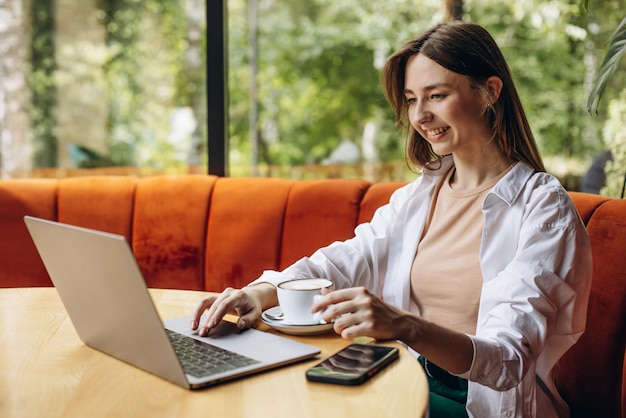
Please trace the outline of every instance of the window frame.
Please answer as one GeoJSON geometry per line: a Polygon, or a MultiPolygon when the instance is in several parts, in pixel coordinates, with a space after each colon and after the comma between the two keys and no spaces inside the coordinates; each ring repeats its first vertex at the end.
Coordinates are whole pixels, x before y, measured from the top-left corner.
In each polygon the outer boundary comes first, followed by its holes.
{"type": "Polygon", "coordinates": [[[228,116],[228,105],[229,101],[228,92],[228,11],[227,5],[228,0],[205,0],[207,45],[206,54],[207,127],[208,136],[207,141],[208,173],[219,176],[228,176],[228,143],[229,139],[228,130],[229,123],[228,116]]]}

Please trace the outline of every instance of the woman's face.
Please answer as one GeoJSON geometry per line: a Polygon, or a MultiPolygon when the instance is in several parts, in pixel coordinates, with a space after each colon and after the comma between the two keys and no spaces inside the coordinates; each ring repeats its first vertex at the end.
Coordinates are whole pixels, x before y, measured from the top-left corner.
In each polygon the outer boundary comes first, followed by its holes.
{"type": "Polygon", "coordinates": [[[468,77],[448,70],[422,54],[417,54],[408,59],[406,70],[404,95],[408,105],[408,118],[413,128],[430,143],[435,153],[439,155],[453,154],[459,157],[476,157],[482,148],[491,138],[489,127],[481,115],[488,103],[478,89],[472,88],[468,77]]]}

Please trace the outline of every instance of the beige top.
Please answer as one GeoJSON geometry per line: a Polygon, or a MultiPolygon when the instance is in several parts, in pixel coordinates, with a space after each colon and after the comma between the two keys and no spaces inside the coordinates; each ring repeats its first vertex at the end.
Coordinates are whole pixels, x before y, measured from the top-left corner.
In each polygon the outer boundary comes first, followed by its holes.
{"type": "Polygon", "coordinates": [[[509,170],[506,170],[496,178],[473,190],[455,191],[450,185],[450,179],[455,171],[454,166],[435,191],[426,225],[416,253],[411,272],[411,308],[423,318],[442,326],[471,335],[475,334],[482,283],[482,276],[479,260],[480,245],[484,220],[481,209],[483,200],[488,192],[509,170]]]}

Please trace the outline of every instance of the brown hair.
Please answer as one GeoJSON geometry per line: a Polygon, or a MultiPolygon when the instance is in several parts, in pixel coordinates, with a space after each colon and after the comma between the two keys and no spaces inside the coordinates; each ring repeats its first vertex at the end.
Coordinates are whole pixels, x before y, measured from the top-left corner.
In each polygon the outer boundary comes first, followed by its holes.
{"type": "Polygon", "coordinates": [[[473,86],[480,89],[489,77],[496,76],[502,80],[503,84],[499,98],[487,108],[487,116],[491,129],[493,139],[502,153],[513,161],[523,161],[539,171],[545,170],[508,66],[493,37],[480,25],[465,22],[454,21],[435,26],[409,42],[389,57],[381,73],[381,82],[384,93],[395,113],[397,126],[407,132],[407,156],[414,165],[421,166],[442,158],[435,154],[430,145],[408,122],[408,112],[404,92],[406,66],[410,57],[420,53],[449,70],[468,77],[473,86]]]}

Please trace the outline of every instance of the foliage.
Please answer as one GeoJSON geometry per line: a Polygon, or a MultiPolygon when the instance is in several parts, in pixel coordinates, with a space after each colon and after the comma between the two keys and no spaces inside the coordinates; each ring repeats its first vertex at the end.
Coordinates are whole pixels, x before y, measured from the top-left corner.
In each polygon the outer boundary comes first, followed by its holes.
{"type": "MultiPolygon", "coordinates": [[[[319,0],[306,2],[288,1],[275,2],[261,1],[259,42],[260,46],[259,93],[261,104],[260,127],[265,147],[265,162],[269,164],[302,164],[322,161],[341,140],[347,138],[359,144],[365,122],[374,120],[377,125],[377,144],[382,161],[402,159],[402,138],[393,126],[391,115],[378,86],[378,70],[373,61],[385,57],[407,39],[442,19],[441,1],[420,2],[419,8],[414,3],[400,0],[373,4],[367,2],[319,0]]],[[[497,0],[465,0],[465,20],[475,21],[487,27],[501,46],[508,60],[543,155],[586,156],[602,150],[601,131],[604,116],[594,119],[586,117],[584,103],[589,87],[585,82],[594,70],[593,59],[598,53],[595,46],[604,35],[603,28],[616,20],[618,1],[608,0],[593,17],[584,13],[579,4],[568,1],[546,1],[504,2],[497,0]]],[[[231,148],[235,157],[247,155],[247,86],[250,75],[246,66],[245,0],[231,0],[231,55],[237,62],[231,66],[231,148]]]]}
{"type": "Polygon", "coordinates": [[[626,128],[625,124],[626,118],[626,88],[621,91],[620,96],[609,103],[609,117],[604,129],[604,138],[607,148],[611,150],[612,160],[607,163],[606,172],[606,187],[600,192],[604,195],[615,197],[624,197],[623,190],[626,180],[626,128]]]}
{"type": "Polygon", "coordinates": [[[582,12],[579,5],[560,1],[548,2],[536,0],[531,0],[523,3],[517,2],[504,3],[497,1],[472,2],[468,14],[489,29],[501,46],[510,66],[531,125],[544,156],[561,155],[568,157],[594,154],[602,148],[600,137],[602,119],[588,118],[583,105],[587,93],[585,80],[594,70],[594,47],[597,42],[597,36],[592,29],[598,27],[589,15],[582,12]]]}
{"type": "MultiPolygon", "coordinates": [[[[261,2],[259,16],[259,96],[260,106],[259,127],[263,141],[261,145],[263,161],[267,164],[309,164],[322,162],[340,142],[346,139],[360,145],[365,123],[373,121],[378,125],[377,145],[380,157],[385,160],[402,159],[402,140],[393,126],[393,119],[381,93],[375,61],[385,57],[394,48],[423,26],[438,12],[440,1],[422,2],[420,9],[409,2],[397,0],[372,3],[365,2],[321,0],[305,2],[292,0],[261,2]],[[387,117],[380,117],[382,111],[387,117]]],[[[231,25],[229,29],[231,61],[230,65],[231,123],[231,149],[242,151],[248,139],[247,112],[248,105],[247,88],[250,75],[243,57],[247,56],[245,0],[230,0],[229,4],[231,25]]],[[[243,152],[233,151],[234,157],[248,155],[243,152]]]]}
{"type": "MultiPolygon", "coordinates": [[[[623,82],[618,82],[621,87],[621,93],[619,97],[609,102],[609,116],[603,131],[606,148],[610,151],[611,159],[606,165],[605,169],[606,179],[606,185],[600,193],[610,196],[624,198],[626,186],[626,126],[624,122],[626,118],[626,91],[623,82]]],[[[609,38],[608,47],[600,69],[599,74],[595,80],[587,102],[587,110],[592,114],[598,112],[599,101],[612,80],[616,79],[615,73],[619,66],[621,59],[626,53],[626,17],[624,17],[609,38]]],[[[588,11],[588,0],[585,0],[585,7],[588,11]]]]}
{"type": "Polygon", "coordinates": [[[139,111],[143,105],[142,90],[137,75],[140,65],[137,47],[141,27],[135,23],[139,20],[142,4],[134,1],[120,0],[101,0],[102,17],[103,23],[107,31],[107,48],[109,52],[109,57],[104,68],[109,87],[108,92],[109,114],[108,125],[111,156],[112,161],[118,161],[120,165],[133,165],[135,161],[133,149],[133,145],[143,124],[139,116],[139,111]]]}
{"type": "Polygon", "coordinates": [[[597,78],[595,82],[587,102],[587,110],[591,113],[597,113],[598,104],[611,78],[619,66],[621,59],[626,53],[626,16],[614,31],[610,38],[608,49],[597,78]]]}
{"type": "MultiPolygon", "coordinates": [[[[266,166],[316,164],[322,162],[345,139],[360,146],[366,126],[376,126],[375,142],[380,162],[403,160],[403,137],[393,126],[393,117],[380,89],[378,76],[382,61],[404,41],[445,18],[442,0],[366,2],[351,0],[258,0],[259,19],[258,40],[259,69],[257,75],[259,112],[260,162],[266,166]]],[[[603,148],[601,131],[608,111],[600,108],[597,118],[589,118],[584,106],[605,40],[623,16],[622,0],[607,0],[593,4],[593,13],[586,13],[578,0],[507,0],[464,0],[465,19],[485,25],[503,48],[543,155],[586,158],[603,148]]],[[[188,0],[98,0],[100,22],[106,29],[108,58],[105,70],[108,86],[108,133],[110,158],[115,164],[160,167],[184,164],[179,147],[168,140],[169,119],[175,107],[195,107],[203,92],[204,67],[186,67],[188,15],[183,7],[188,0]]],[[[249,138],[250,79],[247,10],[247,0],[229,0],[229,33],[230,165],[252,165],[249,138]]],[[[54,155],[54,110],[53,55],[53,25],[36,25],[33,37],[33,82],[36,138],[43,155],[54,155]]],[[[614,100],[626,77],[618,72],[607,81],[606,100],[614,100]]],[[[52,10],[54,2],[33,0],[33,10],[52,10]]]]}
{"type": "Polygon", "coordinates": [[[181,2],[120,0],[100,0],[104,25],[108,33],[107,46],[110,55],[105,68],[109,85],[109,144],[111,152],[110,158],[118,165],[138,165],[157,166],[175,164],[175,159],[166,157],[175,153],[175,149],[166,139],[170,109],[181,102],[186,102],[185,97],[197,87],[191,87],[193,79],[186,82],[177,77],[182,71],[182,57],[185,49],[184,22],[181,2]]]}
{"type": "Polygon", "coordinates": [[[35,166],[54,167],[57,163],[56,112],[56,98],[57,90],[55,85],[54,74],[56,64],[54,59],[55,53],[54,30],[55,24],[53,3],[46,0],[32,0],[31,11],[31,16],[33,23],[33,29],[31,45],[31,69],[29,80],[32,98],[32,105],[30,109],[30,114],[32,126],[32,134],[35,152],[34,156],[35,166]]]}

